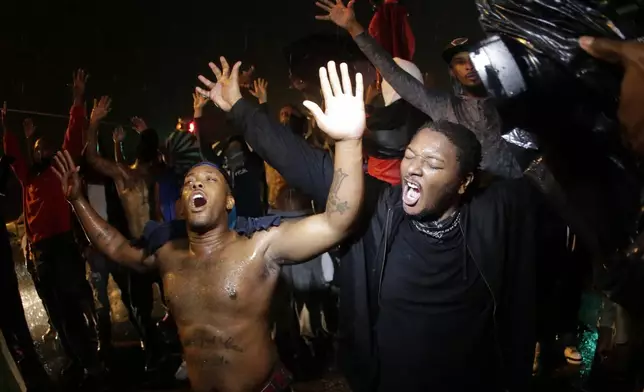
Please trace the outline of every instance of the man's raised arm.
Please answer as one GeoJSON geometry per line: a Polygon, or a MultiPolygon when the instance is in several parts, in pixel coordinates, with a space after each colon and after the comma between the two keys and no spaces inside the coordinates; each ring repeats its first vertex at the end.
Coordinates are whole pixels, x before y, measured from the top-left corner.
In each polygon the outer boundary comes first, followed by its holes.
{"type": "Polygon", "coordinates": [[[368,59],[378,70],[382,76],[403,99],[435,120],[446,118],[450,95],[443,91],[427,87],[396,64],[392,57],[376,40],[371,37],[357,21],[353,9],[354,0],[349,1],[346,7],[342,1],[320,0],[315,4],[329,15],[316,16],[316,19],[321,20],[331,21],[340,27],[348,31],[358,46],[368,59]]]}
{"type": "Polygon", "coordinates": [[[197,88],[197,93],[207,96],[221,109],[229,113],[236,127],[242,130],[246,141],[256,153],[283,176],[289,185],[300,190],[310,196],[319,204],[325,203],[333,177],[333,162],[328,153],[314,148],[300,136],[296,135],[289,127],[281,125],[274,120],[256,103],[242,98],[238,80],[240,63],[235,64],[231,72],[226,59],[221,57],[222,71],[213,63],[209,64],[218,80],[216,84],[200,75],[199,80],[206,85],[206,89],[197,88]]]}
{"type": "Polygon", "coordinates": [[[328,70],[320,68],[320,79],[325,102],[325,113],[313,102],[307,101],[303,104],[313,113],[320,128],[331,137],[336,140],[333,181],[328,194],[325,212],[292,223],[287,222],[267,234],[266,253],[267,259],[277,262],[294,262],[305,261],[331,248],[348,236],[355,221],[359,215],[364,193],[364,176],[362,166],[362,147],[361,138],[366,125],[363,97],[363,83],[361,74],[356,75],[356,94],[352,94],[352,87],[347,65],[341,64],[342,83],[338,76],[335,63],[329,61],[328,70]]]}
{"type": "Polygon", "coordinates": [[[53,170],[60,180],[66,197],[72,206],[92,245],[112,260],[128,267],[142,271],[154,266],[155,256],[146,257],[143,249],[134,248],[118,231],[103,220],[82,195],[81,188],[81,183],[78,173],[78,169],[68,151],[58,152],[54,158],[55,164],[53,170]]]}

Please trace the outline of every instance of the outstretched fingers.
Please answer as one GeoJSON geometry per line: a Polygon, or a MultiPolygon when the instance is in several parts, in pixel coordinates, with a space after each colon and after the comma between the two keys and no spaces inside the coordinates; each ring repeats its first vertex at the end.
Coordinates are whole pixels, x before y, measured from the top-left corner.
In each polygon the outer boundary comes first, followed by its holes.
{"type": "Polygon", "coordinates": [[[315,103],[307,100],[303,102],[303,105],[312,113],[315,118],[316,122],[320,124],[324,123],[325,118],[326,116],[325,114],[319,106],[315,103]]]}
{"type": "Polygon", "coordinates": [[[356,73],[355,79],[355,88],[356,90],[355,97],[364,100],[364,86],[363,77],[361,73],[356,73]]]}
{"type": "Polygon", "coordinates": [[[345,62],[340,64],[340,69],[342,80],[342,84],[344,92],[344,94],[348,95],[352,95],[353,94],[352,90],[352,86],[351,79],[349,73],[348,66],[345,62]]]}
{"type": "Polygon", "coordinates": [[[202,83],[209,89],[211,89],[215,87],[215,83],[211,81],[205,77],[201,75],[199,75],[198,78],[198,80],[202,83]]]}
{"type": "Polygon", "coordinates": [[[234,64],[230,77],[233,83],[237,85],[239,84],[239,71],[242,64],[242,63],[243,62],[239,61],[234,64]]]}
{"type": "Polygon", "coordinates": [[[225,78],[229,78],[230,74],[230,67],[225,57],[221,56],[220,59],[221,65],[222,63],[222,76],[225,78]]]}
{"type": "Polygon", "coordinates": [[[319,75],[321,88],[323,97],[325,102],[329,102],[333,97],[333,92],[330,84],[328,75],[326,67],[321,67],[319,71],[319,75]]]}
{"type": "Polygon", "coordinates": [[[343,94],[342,88],[339,77],[337,71],[336,65],[334,61],[330,61],[328,64],[328,69],[329,79],[333,92],[334,96],[338,96],[343,94]]]}
{"type": "Polygon", "coordinates": [[[218,66],[213,62],[209,62],[209,66],[215,75],[216,76],[216,80],[220,80],[222,73],[218,66]]]}

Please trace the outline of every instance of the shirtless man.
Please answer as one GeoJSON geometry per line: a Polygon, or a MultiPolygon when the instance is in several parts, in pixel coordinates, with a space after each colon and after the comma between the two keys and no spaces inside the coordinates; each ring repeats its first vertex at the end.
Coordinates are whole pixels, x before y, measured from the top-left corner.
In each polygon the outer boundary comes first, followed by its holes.
{"type": "Polygon", "coordinates": [[[158,137],[153,129],[146,129],[141,131],[141,142],[137,149],[137,158],[134,164],[127,166],[101,157],[97,151],[97,133],[100,123],[107,115],[111,109],[111,98],[104,96],[95,104],[90,117],[90,124],[86,131],[87,146],[85,153],[87,161],[92,168],[101,174],[110,178],[114,181],[127,218],[129,231],[132,238],[138,238],[142,236],[145,225],[155,214],[151,201],[157,199],[153,193],[155,188],[154,171],[158,162],[158,137]]]}
{"type": "MultiPolygon", "coordinates": [[[[259,232],[248,238],[229,230],[227,213],[235,204],[225,177],[214,164],[206,163],[195,166],[185,177],[181,199],[186,209],[187,238],[172,240],[150,254],[134,247],[116,230],[108,225],[89,205],[79,191],[78,169],[66,152],[57,154],[56,167],[65,193],[93,244],[112,259],[139,270],[157,267],[162,275],[171,312],[176,318],[193,389],[197,391],[239,392],[286,390],[285,370],[277,364],[278,359],[268,325],[268,310],[280,267],[287,260],[296,262],[308,260],[334,246],[347,236],[359,213],[363,196],[362,150],[361,139],[365,124],[362,77],[356,75],[356,95],[352,94],[351,82],[346,64],[341,64],[342,82],[333,63],[329,63],[329,72],[321,68],[320,75],[325,94],[326,114],[313,102],[304,103],[314,114],[321,128],[330,136],[337,140],[333,184],[330,189],[325,213],[311,216],[296,222],[287,222],[270,230],[259,232]]],[[[201,76],[210,91],[197,89],[220,106],[241,99],[238,83],[239,62],[230,70],[226,60],[222,58],[223,71],[210,64],[217,77],[219,87],[201,76]]]]}

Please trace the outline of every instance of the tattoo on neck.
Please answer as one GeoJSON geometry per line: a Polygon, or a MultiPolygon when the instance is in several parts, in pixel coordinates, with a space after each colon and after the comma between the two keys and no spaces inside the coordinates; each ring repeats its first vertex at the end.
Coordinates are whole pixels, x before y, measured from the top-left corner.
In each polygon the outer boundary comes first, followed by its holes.
{"type": "Polygon", "coordinates": [[[338,193],[345,178],[349,176],[340,168],[335,170],[332,184],[331,185],[327,201],[326,212],[329,213],[333,213],[338,212],[342,215],[349,209],[349,205],[347,201],[342,200],[338,197],[338,193]]]}

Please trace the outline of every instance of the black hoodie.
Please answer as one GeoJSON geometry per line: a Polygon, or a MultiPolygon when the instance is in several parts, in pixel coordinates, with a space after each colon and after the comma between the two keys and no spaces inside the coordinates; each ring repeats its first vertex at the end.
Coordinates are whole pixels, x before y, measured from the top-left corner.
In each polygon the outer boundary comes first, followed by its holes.
{"type": "MultiPolygon", "coordinates": [[[[494,340],[499,378],[510,391],[525,392],[531,379],[535,337],[535,321],[534,224],[531,209],[534,192],[528,180],[520,179],[495,183],[463,206],[460,226],[466,243],[462,251],[473,259],[493,301],[494,340]]],[[[340,337],[339,365],[354,392],[372,392],[377,389],[378,367],[378,349],[373,331],[379,310],[378,302],[385,265],[392,256],[389,251],[393,240],[404,217],[401,201],[401,188],[391,186],[366,174],[363,212],[356,234],[344,243],[340,252],[340,337]]],[[[307,142],[273,120],[254,103],[241,98],[232,109],[230,114],[252,148],[269,164],[281,173],[290,185],[312,196],[316,203],[324,206],[333,177],[333,163],[328,153],[312,148],[307,142]]]]}

